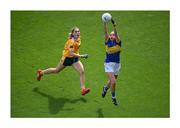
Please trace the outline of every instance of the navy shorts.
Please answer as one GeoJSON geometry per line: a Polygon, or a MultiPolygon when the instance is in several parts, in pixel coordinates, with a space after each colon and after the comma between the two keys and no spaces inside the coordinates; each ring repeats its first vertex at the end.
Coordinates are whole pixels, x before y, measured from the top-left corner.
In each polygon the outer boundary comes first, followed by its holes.
{"type": "Polygon", "coordinates": [[[78,58],[70,57],[66,57],[63,63],[64,66],[70,66],[74,63],[78,62],[79,59],[78,58]]]}

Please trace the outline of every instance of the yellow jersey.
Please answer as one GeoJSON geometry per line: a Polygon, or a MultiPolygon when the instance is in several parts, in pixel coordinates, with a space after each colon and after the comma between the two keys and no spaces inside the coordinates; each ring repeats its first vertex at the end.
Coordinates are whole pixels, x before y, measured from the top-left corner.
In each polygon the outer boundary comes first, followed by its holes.
{"type": "Polygon", "coordinates": [[[69,38],[65,44],[63,52],[63,57],[74,57],[70,55],[71,50],[72,51],[77,54],[79,54],[79,50],[81,42],[80,36],[77,40],[75,40],[71,38],[69,38]]]}

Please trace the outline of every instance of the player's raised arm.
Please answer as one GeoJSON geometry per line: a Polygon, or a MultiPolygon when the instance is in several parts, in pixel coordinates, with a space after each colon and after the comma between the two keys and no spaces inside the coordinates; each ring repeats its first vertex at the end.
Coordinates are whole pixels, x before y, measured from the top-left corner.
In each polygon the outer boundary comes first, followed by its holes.
{"type": "Polygon", "coordinates": [[[108,34],[107,23],[104,22],[104,34],[105,42],[107,42],[109,37],[108,34]]]}
{"type": "Polygon", "coordinates": [[[102,15],[102,19],[104,23],[105,21],[104,25],[105,39],[107,42],[105,42],[105,55],[106,55],[104,63],[105,73],[107,74],[108,78],[108,79],[107,83],[103,86],[102,93],[102,98],[104,98],[109,89],[110,91],[111,89],[112,100],[113,104],[117,106],[118,104],[118,102],[116,98],[116,82],[118,75],[119,72],[121,67],[120,62],[120,56],[121,44],[120,39],[117,32],[116,27],[116,25],[113,19],[112,20],[112,15],[109,13],[105,13],[102,15]],[[107,23],[111,21],[113,25],[113,32],[112,30],[108,36],[107,32],[107,23]]]}
{"type": "Polygon", "coordinates": [[[111,21],[113,25],[113,30],[115,34],[116,40],[118,42],[120,42],[120,38],[116,29],[116,23],[112,17],[111,21]]]}

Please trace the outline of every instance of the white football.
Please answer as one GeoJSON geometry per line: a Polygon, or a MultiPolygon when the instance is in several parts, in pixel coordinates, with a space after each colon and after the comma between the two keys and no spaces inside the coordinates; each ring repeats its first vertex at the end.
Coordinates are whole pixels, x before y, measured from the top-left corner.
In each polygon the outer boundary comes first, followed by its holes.
{"type": "Polygon", "coordinates": [[[107,23],[108,22],[110,21],[112,17],[110,13],[104,13],[102,16],[102,21],[107,23]]]}

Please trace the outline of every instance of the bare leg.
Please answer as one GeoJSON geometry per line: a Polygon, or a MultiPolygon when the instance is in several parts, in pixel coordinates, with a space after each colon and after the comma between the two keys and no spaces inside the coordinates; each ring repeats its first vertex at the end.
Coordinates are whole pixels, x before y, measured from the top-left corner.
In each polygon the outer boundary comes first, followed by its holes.
{"type": "Polygon", "coordinates": [[[79,61],[77,62],[72,65],[74,69],[78,72],[80,76],[80,80],[81,88],[85,88],[85,80],[84,69],[83,64],[79,61]]]}
{"type": "Polygon", "coordinates": [[[109,77],[111,89],[112,101],[114,105],[118,105],[116,98],[115,92],[116,82],[117,77],[118,76],[114,75],[115,74],[110,72],[106,74],[109,76],[107,77],[109,77]]]}
{"type": "Polygon", "coordinates": [[[81,93],[83,95],[85,95],[90,92],[90,88],[85,88],[85,79],[84,72],[84,68],[81,62],[79,61],[77,62],[72,65],[75,70],[79,73],[80,77],[81,93]]]}
{"type": "Polygon", "coordinates": [[[107,73],[109,80],[110,84],[111,92],[115,92],[116,80],[116,78],[113,73],[109,72],[110,73],[107,73]]]}
{"type": "Polygon", "coordinates": [[[64,69],[66,67],[62,64],[61,63],[60,61],[59,64],[54,68],[50,68],[43,70],[42,69],[42,74],[47,74],[58,73],[64,69]]]}
{"type": "Polygon", "coordinates": [[[110,80],[108,80],[106,85],[109,89],[110,87],[110,80]]]}
{"type": "MultiPolygon", "coordinates": [[[[109,88],[111,87],[110,78],[107,82],[106,86],[109,88]]],[[[114,75],[115,79],[117,80],[118,75],[114,75]]]]}

